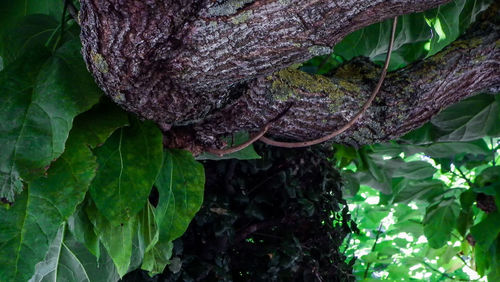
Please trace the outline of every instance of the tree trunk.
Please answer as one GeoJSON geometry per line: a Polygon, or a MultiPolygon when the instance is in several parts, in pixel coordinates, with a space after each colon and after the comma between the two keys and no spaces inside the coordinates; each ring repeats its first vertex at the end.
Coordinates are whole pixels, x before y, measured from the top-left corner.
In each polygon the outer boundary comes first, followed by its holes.
{"type": "MultiPolygon", "coordinates": [[[[447,2],[443,0],[413,1],[409,0],[204,0],[128,1],[108,0],[82,0],[80,16],[84,57],[90,70],[103,90],[116,102],[128,110],[158,123],[168,136],[167,145],[187,148],[194,151],[213,146],[222,146],[220,137],[242,130],[257,131],[289,108],[285,115],[271,125],[270,133],[275,137],[303,141],[323,136],[341,126],[357,113],[375,85],[380,68],[363,59],[358,59],[343,66],[330,77],[309,75],[289,66],[295,63],[305,61],[316,55],[325,54],[347,34],[360,28],[397,15],[425,10],[447,2]]],[[[419,126],[447,105],[481,91],[498,92],[500,85],[500,63],[498,18],[496,14],[470,30],[464,37],[433,57],[389,74],[374,104],[354,127],[337,137],[333,141],[356,145],[389,140],[419,126]]]]}

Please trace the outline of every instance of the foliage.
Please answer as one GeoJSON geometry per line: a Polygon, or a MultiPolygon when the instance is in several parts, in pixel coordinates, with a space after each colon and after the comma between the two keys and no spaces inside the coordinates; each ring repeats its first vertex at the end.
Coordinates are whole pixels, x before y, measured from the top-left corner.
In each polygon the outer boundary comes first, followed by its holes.
{"type": "MultiPolygon", "coordinates": [[[[3,281],[113,281],[138,268],[153,274],[162,273],[171,280],[192,278],[196,275],[224,279],[312,279],[319,277],[335,280],[350,280],[353,260],[347,263],[339,247],[344,237],[356,228],[345,209],[341,209],[339,176],[327,162],[325,152],[305,150],[300,152],[266,151],[262,159],[238,163],[233,160],[209,163],[208,195],[204,207],[187,233],[179,239],[202,204],[205,175],[203,166],[186,151],[163,149],[161,132],[153,125],[128,115],[107,100],[89,75],[80,54],[79,27],[71,17],[64,12],[63,1],[28,0],[12,1],[0,7],[0,224],[0,276],[3,281]]],[[[366,194],[371,193],[361,183],[380,190],[382,207],[363,207],[365,215],[359,225],[377,231],[379,221],[392,212],[398,215],[395,229],[424,233],[438,250],[426,249],[426,256],[441,255],[440,265],[451,265],[457,247],[446,243],[457,236],[462,243],[463,256],[473,261],[479,274],[487,274],[493,279],[498,278],[498,211],[493,211],[498,190],[498,170],[484,168],[494,160],[491,146],[494,142],[479,138],[498,135],[498,97],[481,95],[451,108],[420,129],[393,143],[366,147],[358,151],[340,146],[336,147],[337,164],[344,169],[354,161],[357,171],[343,170],[345,185],[356,203],[358,189],[366,194]],[[467,187],[448,187],[450,182],[432,179],[437,169],[413,156],[421,152],[435,160],[443,175],[465,174],[468,178],[467,187]],[[422,208],[415,211],[402,204],[418,200],[422,208]],[[446,225],[435,220],[446,218],[446,225]],[[388,210],[388,204],[398,208],[388,210]]],[[[392,68],[398,68],[436,52],[455,39],[491,1],[457,1],[421,14],[404,16],[400,22],[392,68]]],[[[340,63],[360,54],[378,61],[384,54],[386,40],[373,40],[388,35],[388,23],[381,23],[349,36],[336,47],[334,55],[314,59],[302,69],[325,74],[340,63]]],[[[409,272],[397,264],[386,265],[399,251],[384,240],[381,231],[352,235],[365,245],[377,242],[378,248],[358,261],[377,269],[387,269],[393,275],[409,272]]],[[[228,157],[245,160],[259,158],[252,147],[228,157]]],[[[246,139],[244,133],[226,141],[237,144],[246,139]]],[[[448,275],[465,277],[458,269],[448,275]]],[[[221,159],[215,156],[204,155],[199,159],[221,159]]],[[[345,249],[345,254],[350,257],[352,249],[345,249]]]]}
{"type": "MultiPolygon", "coordinates": [[[[490,0],[456,0],[449,3],[424,12],[404,15],[398,17],[398,23],[394,43],[394,49],[391,56],[392,57],[389,67],[389,71],[401,68],[417,60],[434,55],[459,37],[476,18],[479,13],[487,8],[494,1],[490,0]]],[[[334,53],[316,58],[309,62],[305,63],[302,69],[308,72],[323,74],[327,73],[341,64],[355,57],[362,56],[368,57],[376,63],[383,64],[385,60],[392,24],[392,20],[387,20],[379,23],[374,24],[351,33],[335,46],[334,53]]]]}
{"type": "Polygon", "coordinates": [[[484,95],[472,97],[446,109],[421,128],[391,143],[367,146],[358,151],[336,145],[335,163],[343,170],[349,202],[361,232],[344,243],[348,254],[357,255],[359,259],[354,267],[356,275],[360,278],[421,279],[438,280],[442,278],[467,280],[486,275],[490,281],[500,280],[500,251],[498,247],[500,240],[500,202],[496,196],[500,191],[500,170],[498,166],[500,143],[500,111],[498,107],[500,95],[484,95]],[[468,274],[463,270],[468,269],[468,274]]]}
{"type": "Polygon", "coordinates": [[[154,125],[128,115],[105,99],[88,72],[81,56],[77,25],[67,16],[60,19],[63,10],[62,2],[44,1],[27,1],[8,4],[8,10],[1,10],[0,53],[3,64],[0,74],[1,107],[0,112],[0,175],[0,227],[0,275],[2,281],[115,281],[128,272],[140,267],[154,273],[161,272],[170,261],[173,240],[182,234],[201,204],[203,197],[204,169],[189,153],[176,150],[163,151],[162,132],[154,125]],[[148,198],[155,181],[161,197],[157,207],[148,198]]]}
{"type": "MultiPolygon", "coordinates": [[[[180,270],[172,268],[155,279],[161,281],[312,281],[320,277],[326,281],[352,281],[350,265],[344,262],[345,257],[339,249],[344,237],[354,229],[340,192],[341,184],[337,170],[330,166],[327,157],[332,153],[319,148],[296,150],[272,150],[261,146],[262,160],[240,161],[231,160],[205,163],[207,174],[207,181],[204,205],[185,234],[174,242],[173,254],[182,264],[180,270]]],[[[136,272],[125,277],[123,281],[136,281],[145,278],[136,272]]]]}

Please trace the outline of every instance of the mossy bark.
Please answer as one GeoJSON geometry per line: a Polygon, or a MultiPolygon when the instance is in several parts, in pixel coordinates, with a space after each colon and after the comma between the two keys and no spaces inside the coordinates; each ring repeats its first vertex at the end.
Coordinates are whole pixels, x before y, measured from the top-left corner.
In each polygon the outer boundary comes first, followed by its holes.
{"type": "MultiPolygon", "coordinates": [[[[187,148],[198,152],[202,147],[221,146],[220,136],[243,130],[256,131],[289,107],[288,113],[272,124],[270,132],[275,137],[302,141],[322,136],[341,126],[354,116],[369,95],[376,82],[380,69],[366,60],[358,59],[345,65],[328,78],[306,74],[289,66],[323,53],[349,33],[364,26],[398,15],[428,9],[449,1],[443,0],[414,1],[410,0],[349,0],[343,1],[321,0],[312,1],[298,0],[176,0],[154,1],[82,0],[80,16],[84,57],[96,80],[109,96],[124,108],[159,124],[167,136],[166,145],[187,148]]],[[[356,145],[388,140],[404,133],[420,125],[445,106],[480,91],[498,91],[500,83],[498,23],[479,24],[463,38],[435,56],[396,72],[389,74],[375,103],[352,129],[338,137],[333,141],[356,145]]]]}

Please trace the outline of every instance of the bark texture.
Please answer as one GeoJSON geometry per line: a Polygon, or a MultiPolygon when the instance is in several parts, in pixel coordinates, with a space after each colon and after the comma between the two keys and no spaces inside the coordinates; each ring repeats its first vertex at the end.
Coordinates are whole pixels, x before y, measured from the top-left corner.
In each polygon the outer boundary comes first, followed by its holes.
{"type": "MultiPolygon", "coordinates": [[[[272,124],[270,132],[275,137],[302,141],[322,136],[344,124],[355,114],[369,95],[378,78],[379,68],[364,59],[358,59],[343,66],[330,77],[309,75],[288,66],[327,52],[347,34],[362,27],[398,15],[428,9],[449,1],[443,0],[243,0],[170,0],[158,1],[82,0],[80,15],[84,58],[98,83],[112,99],[130,111],[157,122],[166,133],[168,146],[186,147],[196,151],[197,147],[221,146],[220,137],[240,130],[257,131],[284,111],[289,108],[285,115],[272,124]]],[[[500,87],[500,59],[498,22],[490,20],[479,25],[460,40],[435,56],[388,75],[380,94],[374,104],[358,124],[333,141],[356,145],[387,140],[398,136],[420,125],[445,106],[480,91],[498,91],[500,87]]]]}

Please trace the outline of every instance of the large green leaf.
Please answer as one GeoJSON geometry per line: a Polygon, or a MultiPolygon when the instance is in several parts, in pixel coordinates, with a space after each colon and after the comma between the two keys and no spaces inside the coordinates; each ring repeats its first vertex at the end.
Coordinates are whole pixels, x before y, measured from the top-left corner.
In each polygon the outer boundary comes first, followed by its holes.
{"type": "Polygon", "coordinates": [[[439,248],[445,245],[450,239],[452,230],[456,227],[456,219],[459,213],[460,205],[456,202],[454,198],[448,198],[432,205],[427,208],[423,223],[424,227],[424,233],[429,243],[432,248],[439,248]]]}
{"type": "Polygon", "coordinates": [[[42,14],[49,15],[56,20],[60,20],[62,14],[64,1],[44,0],[24,0],[22,1],[2,1],[0,8],[0,35],[7,31],[15,25],[24,17],[28,15],[35,14],[42,14]]]}
{"type": "Polygon", "coordinates": [[[148,201],[145,206],[143,210],[139,213],[138,218],[138,235],[140,244],[143,245],[144,252],[148,252],[158,241],[159,234],[159,230],[155,216],[154,210],[155,208],[148,201]]]}
{"type": "Polygon", "coordinates": [[[90,189],[91,196],[100,212],[104,216],[114,225],[119,225],[128,221],[143,209],[162,164],[162,132],[152,123],[131,119],[131,126],[119,129],[100,147],[95,150],[99,165],[99,169],[90,189]]]}
{"type": "Polygon", "coordinates": [[[500,212],[496,211],[496,212],[489,214],[480,222],[474,226],[470,230],[471,234],[474,238],[477,244],[481,245],[484,249],[488,249],[496,238],[497,238],[500,233],[500,212]]]}
{"type": "Polygon", "coordinates": [[[40,52],[40,48],[46,51],[50,51],[47,45],[51,39],[55,39],[58,28],[58,21],[51,17],[46,15],[32,15],[25,18],[1,37],[0,50],[0,55],[3,59],[3,64],[8,65],[27,52],[40,52]]]}
{"type": "MultiPolygon", "coordinates": [[[[46,176],[31,182],[25,190],[18,196],[18,200],[9,208],[0,205],[0,225],[3,229],[0,233],[0,276],[5,281],[26,281],[33,273],[35,264],[43,259],[61,224],[74,212],[76,207],[83,199],[97,168],[96,160],[89,148],[76,140],[81,140],[80,138],[70,137],[66,151],[57,161],[53,163],[46,176]]],[[[78,135],[78,130],[74,129],[74,136],[78,135]]]]}
{"type": "Polygon", "coordinates": [[[500,122],[500,111],[498,103],[494,96],[484,94],[471,97],[447,108],[441,112],[438,116],[432,118],[431,123],[440,131],[444,133],[438,139],[438,141],[468,141],[473,140],[487,136],[498,136],[500,133],[500,128],[497,126],[500,122]]]}
{"type": "Polygon", "coordinates": [[[404,179],[393,186],[393,203],[408,203],[413,200],[428,201],[432,201],[433,198],[441,194],[445,191],[444,187],[445,187],[444,183],[440,180],[434,179],[421,180],[417,181],[406,179],[404,179]]]}
{"type": "Polygon", "coordinates": [[[67,223],[68,231],[72,233],[73,237],[79,242],[86,246],[90,253],[96,257],[96,260],[100,258],[100,245],[99,240],[91,222],[86,213],[85,210],[88,199],[83,203],[77,207],[75,213],[68,218],[67,223]]]}
{"type": "Polygon", "coordinates": [[[133,217],[119,225],[115,225],[108,221],[99,211],[93,203],[90,203],[86,208],[86,212],[94,227],[95,231],[113,262],[120,277],[126,274],[129,268],[132,255],[132,244],[136,230],[136,217],[133,217]]]}
{"type": "Polygon", "coordinates": [[[87,110],[98,101],[101,93],[86,69],[80,53],[80,43],[76,41],[70,41],[57,50],[52,57],[42,52],[31,56],[24,56],[0,73],[0,120],[9,121],[0,123],[0,191],[0,197],[12,201],[16,192],[20,192],[22,187],[22,180],[29,181],[41,175],[46,167],[64,151],[65,144],[75,116],[87,110]]]}
{"type": "Polygon", "coordinates": [[[203,166],[195,160],[190,152],[174,149],[165,151],[164,156],[163,165],[155,185],[159,192],[159,203],[155,210],[155,217],[160,232],[157,244],[146,252],[141,268],[148,271],[152,274],[160,273],[169,262],[172,252],[172,241],[183,234],[196,213],[200,209],[203,199],[205,178],[203,166]]]}
{"type": "Polygon", "coordinates": [[[489,4],[493,2],[492,0],[456,0],[449,3],[428,11],[424,12],[426,20],[433,29],[433,35],[430,41],[429,52],[427,56],[432,56],[459,37],[471,23],[475,21],[476,17],[479,13],[487,8],[489,4]]]}
{"type": "MultiPolygon", "coordinates": [[[[74,126],[80,134],[71,137],[79,140],[79,143],[86,144],[92,148],[102,145],[106,140],[115,130],[128,124],[128,118],[126,113],[113,104],[103,101],[88,111],[80,115],[75,119],[74,126]]],[[[93,229],[92,225],[84,211],[84,206],[80,205],[72,216],[68,220],[68,228],[77,240],[85,245],[93,255],[99,258],[100,254],[100,250],[98,238],[93,229]]]]}
{"type": "Polygon", "coordinates": [[[62,281],[99,282],[107,282],[118,281],[119,277],[113,263],[105,251],[103,251],[103,255],[98,261],[93,255],[88,252],[84,246],[74,239],[68,231],[65,232],[64,224],[59,230],[56,237],[53,241],[47,254],[44,260],[37,264],[35,273],[29,282],[62,281]]]}
{"type": "Polygon", "coordinates": [[[173,243],[170,241],[166,242],[160,242],[155,245],[151,250],[145,253],[144,259],[142,264],[141,269],[148,271],[150,275],[155,275],[163,272],[166,265],[170,263],[170,259],[172,255],[173,243]]]}
{"type": "MultiPolygon", "coordinates": [[[[435,142],[454,142],[459,141],[461,142],[474,140],[482,138],[486,136],[500,136],[500,128],[497,126],[500,122],[500,112],[499,105],[500,95],[495,95],[481,94],[466,99],[445,109],[431,119],[431,121],[420,128],[409,133],[401,138],[404,141],[415,144],[423,144],[435,142]]],[[[462,148],[467,150],[465,153],[480,154],[480,148],[475,149],[468,146],[462,148]]],[[[477,141],[468,143],[477,145],[484,149],[484,144],[476,143],[481,141],[477,141]]],[[[459,149],[456,147],[450,153],[459,149]]]]}
{"type": "MultiPolygon", "coordinates": [[[[450,3],[425,12],[399,16],[391,62],[390,69],[403,67],[421,58],[435,54],[456,39],[475,20],[478,13],[486,9],[491,0],[456,0],[450,3]]],[[[386,21],[372,25],[351,33],[335,46],[334,53],[348,60],[358,56],[364,56],[383,63],[388,46],[391,29],[391,19],[386,21]]]]}
{"type": "Polygon", "coordinates": [[[203,201],[204,182],[205,182],[204,168],[199,162],[195,161],[191,153],[183,150],[170,149],[165,152],[163,166],[156,182],[156,186],[159,192],[159,202],[155,212],[157,221],[160,228],[160,241],[164,242],[173,240],[179,237],[184,233],[195,214],[200,208],[203,201]]]}
{"type": "MultiPolygon", "coordinates": [[[[426,23],[424,15],[420,13],[400,16],[398,20],[398,24],[395,36],[394,45],[390,67],[391,70],[408,64],[426,55],[424,47],[425,42],[431,37],[431,29],[426,23]]],[[[335,46],[334,50],[335,54],[339,55],[348,60],[359,56],[363,56],[378,60],[387,52],[391,30],[392,20],[386,20],[386,21],[369,26],[354,32],[345,37],[342,41],[335,46]]]]}
{"type": "MultiPolygon", "coordinates": [[[[422,153],[431,158],[451,158],[464,153],[475,155],[490,155],[491,151],[486,143],[481,139],[467,142],[439,142],[431,143],[427,145],[416,145],[391,143],[379,144],[373,146],[375,152],[378,154],[394,157],[404,153],[406,157],[419,153],[422,153]]],[[[433,142],[430,138],[427,142],[433,142]]],[[[421,141],[416,141],[417,144],[421,141]]]]}

